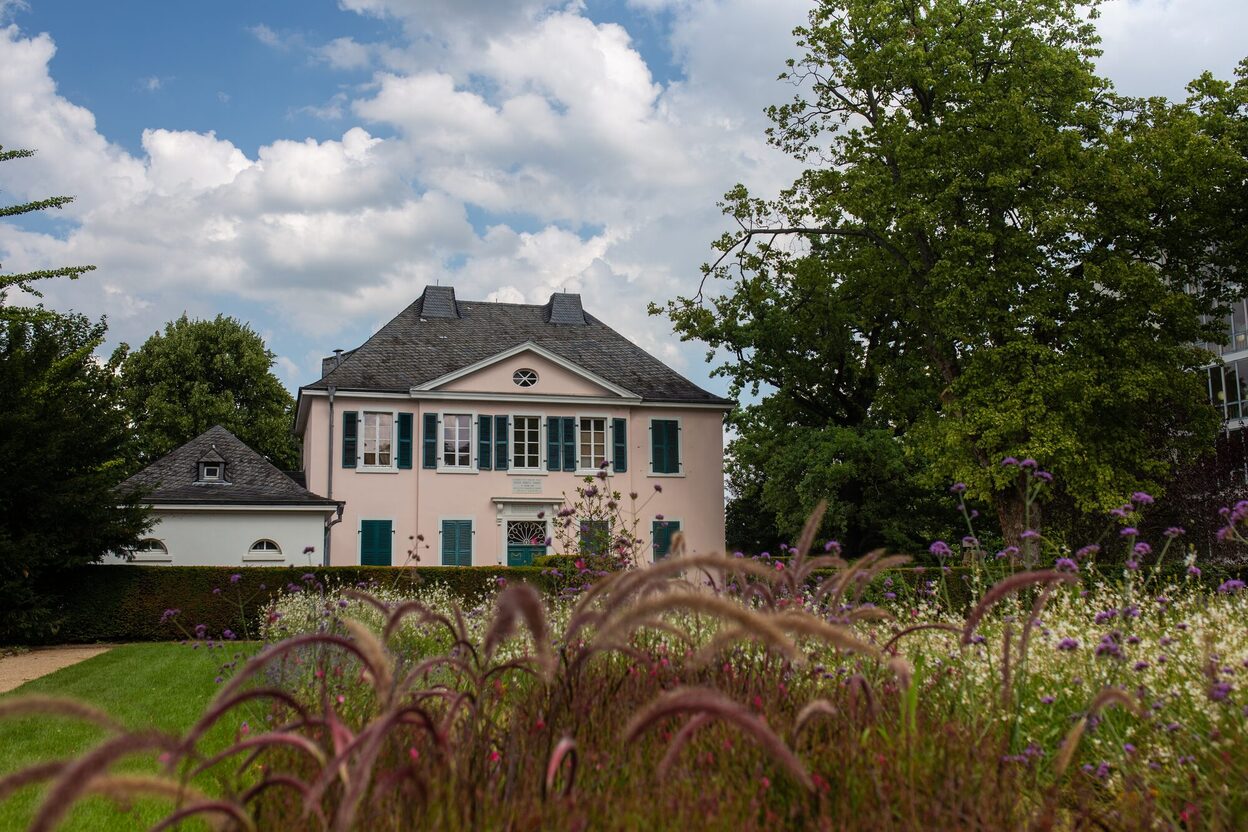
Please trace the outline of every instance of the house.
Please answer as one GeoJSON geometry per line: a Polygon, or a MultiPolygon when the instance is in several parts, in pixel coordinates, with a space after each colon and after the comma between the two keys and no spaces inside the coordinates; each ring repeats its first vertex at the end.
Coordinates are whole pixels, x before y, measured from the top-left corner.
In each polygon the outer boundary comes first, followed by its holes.
{"type": "MultiPolygon", "coordinates": [[[[218,566],[263,565],[267,566],[320,564],[326,526],[341,514],[341,505],[309,491],[219,424],[204,432],[124,481],[118,490],[146,492],[156,522],[133,553],[133,563],[218,566]]],[[[120,558],[109,556],[105,562],[121,562],[120,558]]]]}
{"type": "Polygon", "coordinates": [[[324,550],[326,564],[521,565],[555,549],[546,543],[565,495],[605,466],[613,490],[653,497],[637,525],[651,557],[665,557],[678,531],[690,552],[722,551],[724,544],[723,417],[733,403],[701,389],[583,310],[580,295],[557,293],[543,306],[458,300],[451,286],[428,286],[418,298],[359,347],[323,360],[321,379],[299,390],[295,430],[302,438],[308,487],[346,505],[342,523],[331,526],[324,550]]]}

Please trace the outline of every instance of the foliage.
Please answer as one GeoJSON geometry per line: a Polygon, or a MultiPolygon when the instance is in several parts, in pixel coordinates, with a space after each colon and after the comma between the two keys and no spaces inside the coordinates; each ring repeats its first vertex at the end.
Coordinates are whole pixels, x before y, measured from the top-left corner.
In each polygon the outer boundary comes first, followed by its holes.
{"type": "Polygon", "coordinates": [[[272,597],[294,586],[317,592],[342,585],[384,586],[412,592],[418,587],[441,586],[465,602],[499,586],[500,581],[526,581],[545,586],[541,570],[529,567],[245,567],[110,565],[81,568],[62,576],[54,589],[60,624],[57,630],[36,640],[63,643],[155,641],[181,637],[181,631],[165,610],[178,610],[177,622],[190,629],[203,624],[207,633],[219,638],[228,629],[238,636],[254,631],[272,597]]]}
{"type": "MultiPolygon", "coordinates": [[[[514,583],[461,604],[454,593],[425,587],[303,588],[276,597],[264,620],[265,648],[252,659],[231,664],[217,696],[190,728],[179,733],[107,731],[92,753],[25,770],[0,783],[0,799],[17,783],[48,782],[34,828],[47,828],[85,795],[160,795],[173,804],[171,821],[201,814],[240,826],[354,828],[953,828],[972,818],[981,828],[1237,828],[1248,816],[1248,799],[1224,785],[1248,777],[1241,678],[1248,663],[1248,639],[1238,623],[1248,610],[1242,581],[1205,590],[1173,532],[1158,549],[1144,548],[1130,523],[1147,511],[1148,495],[1137,495],[1117,537],[1141,565],[1103,573],[1091,548],[1041,571],[1019,572],[969,542],[965,566],[935,569],[911,590],[890,582],[904,558],[873,554],[847,563],[833,545],[811,552],[821,517],[815,512],[784,559],[686,555],[607,575],[578,596],[544,605],[533,587],[514,583]],[[140,781],[119,774],[115,762],[147,749],[160,754],[161,774],[140,781]],[[205,731],[245,713],[250,727],[223,751],[203,746],[205,731]],[[948,580],[970,574],[978,601],[965,610],[950,602],[948,580]],[[1186,570],[1176,581],[1163,567],[1177,558],[1186,570]]],[[[15,700],[0,711],[73,715],[108,727],[108,717],[65,702],[15,700]]],[[[1247,503],[1227,511],[1224,537],[1246,545],[1247,503]]]]}
{"type": "MultiPolygon", "coordinates": [[[[14,274],[0,274],[0,319],[7,320],[18,319],[27,320],[32,316],[49,314],[41,310],[12,306],[7,303],[7,292],[14,288],[38,298],[40,294],[33,284],[40,280],[61,277],[75,279],[96,268],[91,265],[53,268],[14,274]]],[[[49,209],[60,209],[73,202],[74,196],[56,196],[10,206],[0,206],[0,218],[17,216],[49,209]]],[[[36,152],[28,149],[14,149],[6,150],[0,145],[0,162],[29,158],[36,152]]]]}
{"type": "Polygon", "coordinates": [[[596,474],[584,477],[581,485],[576,486],[573,495],[564,494],[564,504],[557,512],[554,524],[554,537],[564,554],[576,553],[579,557],[594,560],[594,569],[610,571],[637,566],[651,559],[645,551],[645,540],[640,534],[642,511],[661,490],[659,484],[640,504],[637,492],[630,492],[627,497],[627,509],[621,492],[612,489],[610,475],[605,462],[596,474]]]}
{"type": "Polygon", "coordinates": [[[185,314],[149,338],[138,350],[131,352],[123,345],[113,359],[121,361],[121,375],[126,407],[135,428],[141,460],[151,462],[215,425],[222,425],[282,469],[299,469],[299,448],[292,431],[294,400],[272,371],[275,357],[251,326],[221,314],[211,320],[190,320],[185,314]]]}
{"type": "Polygon", "coordinates": [[[1154,491],[1175,460],[1190,459],[1208,447],[1217,423],[1196,370],[1210,359],[1195,343],[1225,338],[1218,316],[1226,301],[1245,293],[1243,221],[1248,70],[1233,84],[1202,77],[1185,103],[1124,98],[1094,72],[1098,41],[1088,7],[1073,0],[993,0],[969,5],[958,0],[898,4],[867,0],[823,0],[797,34],[804,53],[784,75],[800,89],[792,103],[772,108],[771,142],[809,166],[792,187],[771,200],[758,199],[739,186],[727,194],[725,211],[742,229],[725,237],[697,295],[670,302],[665,310],[683,337],[699,339],[730,357],[720,369],[738,390],[766,385],[778,424],[815,429],[892,430],[931,484],[956,480],[996,508],[1006,539],[1018,543],[1024,499],[1016,480],[994,463],[1007,454],[1045,459],[1078,512],[1105,511],[1139,488],[1154,491]]]}
{"type": "Polygon", "coordinates": [[[0,321],[0,607],[0,642],[47,638],[55,621],[51,599],[70,569],[97,561],[107,552],[119,552],[136,542],[149,523],[141,495],[120,496],[112,490],[125,474],[130,434],[120,404],[114,363],[98,363],[92,355],[103,339],[105,328],[78,315],[44,314],[0,321]]]}

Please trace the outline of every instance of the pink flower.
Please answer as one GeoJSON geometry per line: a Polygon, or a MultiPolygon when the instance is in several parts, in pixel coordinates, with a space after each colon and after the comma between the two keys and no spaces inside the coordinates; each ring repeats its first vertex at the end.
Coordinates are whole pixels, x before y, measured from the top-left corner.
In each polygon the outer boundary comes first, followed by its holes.
{"type": "Polygon", "coordinates": [[[491,763],[497,763],[501,758],[501,754],[496,750],[491,750],[488,758],[491,763]]]}

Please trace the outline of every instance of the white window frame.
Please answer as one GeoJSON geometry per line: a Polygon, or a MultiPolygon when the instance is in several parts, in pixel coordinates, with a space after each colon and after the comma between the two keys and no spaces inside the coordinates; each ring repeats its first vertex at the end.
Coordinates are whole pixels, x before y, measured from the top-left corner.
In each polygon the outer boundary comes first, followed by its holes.
{"type": "Polygon", "coordinates": [[[274,562],[281,562],[285,560],[284,553],[279,543],[275,540],[271,538],[261,538],[254,541],[249,547],[243,559],[245,561],[274,562]],[[256,545],[262,543],[270,543],[276,547],[276,551],[264,549],[256,550],[256,545]]]}
{"type": "Polygon", "coordinates": [[[132,561],[138,563],[146,562],[151,563],[172,562],[172,557],[169,552],[167,543],[159,538],[150,537],[139,540],[140,545],[152,541],[158,543],[161,547],[160,551],[150,550],[144,551],[137,548],[130,550],[133,556],[132,561]]]}
{"type": "Polygon", "coordinates": [[[444,521],[468,521],[470,525],[470,566],[475,566],[477,550],[477,536],[478,530],[475,516],[467,515],[438,516],[437,532],[438,538],[436,556],[438,566],[443,566],[443,547],[444,521]]]}
{"type": "Polygon", "coordinates": [[[508,473],[515,475],[534,476],[546,474],[545,466],[546,458],[543,426],[545,422],[544,414],[528,413],[515,413],[509,415],[508,456],[508,473]],[[516,444],[515,440],[516,430],[516,422],[518,418],[537,419],[537,455],[538,463],[536,468],[514,466],[516,444]]]}
{"type": "Polygon", "coordinates": [[[397,411],[391,410],[361,410],[357,428],[357,471],[366,472],[397,472],[397,450],[398,440],[397,411]],[[388,415],[390,419],[390,463],[385,465],[376,464],[367,466],[364,461],[364,453],[367,418],[370,415],[384,416],[388,415]]]}
{"type": "Polygon", "coordinates": [[[217,462],[200,462],[199,482],[209,482],[214,483],[223,481],[224,467],[223,463],[217,462]],[[208,476],[207,471],[211,468],[217,472],[214,476],[208,476]]]}
{"type": "Polygon", "coordinates": [[[646,440],[647,448],[647,463],[646,476],[653,478],[685,478],[685,469],[686,457],[683,438],[683,417],[675,416],[668,417],[660,416],[648,416],[646,440]],[[653,425],[654,421],[675,421],[678,426],[677,434],[678,448],[678,470],[674,473],[659,473],[654,471],[654,461],[653,425]]]}
{"type": "Polygon", "coordinates": [[[442,473],[473,474],[478,473],[478,415],[475,411],[459,410],[447,410],[439,413],[438,425],[437,470],[442,473]],[[444,443],[447,417],[452,416],[467,416],[469,420],[469,462],[467,466],[449,465],[445,463],[444,443]]]}
{"type": "Polygon", "coordinates": [[[575,418],[576,475],[581,476],[595,474],[601,469],[597,466],[592,466],[587,468],[581,467],[581,435],[582,431],[581,424],[582,419],[600,419],[603,423],[603,454],[602,461],[610,462],[611,456],[611,444],[610,427],[611,417],[606,413],[578,413],[575,418]]]}

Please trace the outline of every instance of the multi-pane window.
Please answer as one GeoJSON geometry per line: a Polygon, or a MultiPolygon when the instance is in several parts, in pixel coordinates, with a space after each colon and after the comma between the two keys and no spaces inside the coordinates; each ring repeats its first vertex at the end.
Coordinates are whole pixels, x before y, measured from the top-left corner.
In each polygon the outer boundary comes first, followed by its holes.
{"type": "Polygon", "coordinates": [[[609,520],[604,519],[580,520],[580,549],[582,554],[603,555],[607,552],[611,544],[611,524],[609,520]]]}
{"type": "Polygon", "coordinates": [[[1248,418],[1248,358],[1229,362],[1222,366],[1215,366],[1208,369],[1210,399],[1224,420],[1248,418]]]}
{"type": "Polygon", "coordinates": [[[580,462],[579,466],[581,470],[597,469],[606,459],[606,418],[582,417],[580,421],[580,462]]]}
{"type": "Polygon", "coordinates": [[[393,415],[389,413],[364,412],[363,420],[362,466],[367,467],[390,467],[393,463],[392,457],[393,415]]]}
{"type": "Polygon", "coordinates": [[[538,469],[540,465],[540,416],[514,416],[512,420],[513,426],[512,459],[512,468],[517,469],[538,469]]]}
{"type": "Polygon", "coordinates": [[[469,414],[444,414],[442,418],[442,462],[444,467],[453,468],[470,468],[472,464],[471,450],[472,434],[472,420],[469,414]]]}

